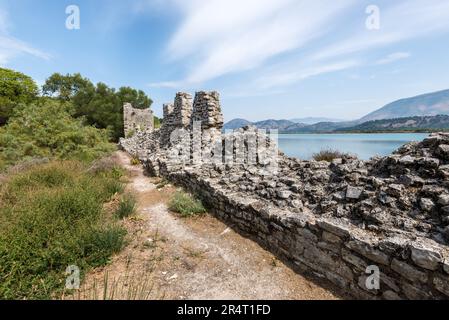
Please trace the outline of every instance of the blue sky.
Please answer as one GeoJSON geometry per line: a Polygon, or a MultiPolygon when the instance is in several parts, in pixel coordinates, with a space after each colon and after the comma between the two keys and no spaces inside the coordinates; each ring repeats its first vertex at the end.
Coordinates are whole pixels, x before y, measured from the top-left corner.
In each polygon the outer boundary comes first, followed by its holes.
{"type": "Polygon", "coordinates": [[[153,109],[160,115],[162,103],[171,101],[177,91],[217,90],[221,93],[223,110],[226,120],[238,117],[253,120],[272,118],[281,119],[316,116],[346,119],[358,118],[396,99],[449,88],[449,1],[445,0],[338,0],[126,0],[0,0],[0,66],[16,69],[30,75],[41,85],[52,72],[69,73],[78,72],[96,82],[103,82],[115,87],[127,85],[144,90],[154,99],[153,109]],[[80,10],[80,30],[69,30],[65,27],[67,16],[66,7],[70,5],[77,5],[80,10]],[[379,29],[370,30],[365,26],[373,11],[366,12],[368,5],[375,5],[379,10],[379,29]]]}

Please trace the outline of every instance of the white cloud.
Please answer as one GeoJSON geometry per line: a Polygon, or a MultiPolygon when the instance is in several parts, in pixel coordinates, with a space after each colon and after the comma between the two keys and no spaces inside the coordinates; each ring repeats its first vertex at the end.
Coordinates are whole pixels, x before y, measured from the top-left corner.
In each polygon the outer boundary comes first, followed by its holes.
{"type": "Polygon", "coordinates": [[[365,29],[354,34],[343,40],[325,48],[315,55],[315,59],[320,59],[329,58],[341,55],[353,53],[389,45],[410,39],[449,31],[449,1],[433,0],[409,0],[398,3],[386,8],[380,7],[380,30],[374,30],[370,31],[365,29]]]}
{"type": "Polygon", "coordinates": [[[341,12],[352,4],[355,0],[344,0],[332,2],[324,0],[244,0],[211,0],[207,2],[195,1],[175,2],[184,15],[182,22],[170,42],[168,48],[169,57],[173,60],[188,59],[192,61],[190,73],[185,80],[190,83],[200,83],[226,74],[248,70],[259,66],[274,56],[300,48],[313,39],[323,34],[336,19],[341,12]]]}
{"type": "Polygon", "coordinates": [[[182,83],[178,81],[167,81],[163,82],[157,82],[149,83],[148,86],[154,88],[177,88],[183,85],[182,84],[182,83]]]}
{"type": "Polygon", "coordinates": [[[397,53],[393,53],[384,58],[377,61],[377,62],[375,63],[380,65],[392,63],[396,61],[406,59],[410,57],[411,55],[410,53],[406,52],[395,52],[397,53]]]}
{"type": "Polygon", "coordinates": [[[9,23],[7,14],[4,10],[0,9],[0,65],[7,65],[9,61],[17,56],[22,54],[26,54],[34,56],[43,59],[48,60],[52,57],[50,55],[40,50],[34,48],[30,45],[20,40],[13,37],[8,34],[8,29],[9,23]]]}
{"type": "Polygon", "coordinates": [[[293,66],[290,68],[296,71],[291,71],[285,70],[280,72],[278,71],[274,72],[262,77],[257,80],[257,85],[263,89],[290,85],[306,79],[324,74],[341,71],[361,65],[360,61],[354,60],[350,60],[346,61],[342,61],[331,63],[310,67],[306,67],[300,68],[293,66]]]}

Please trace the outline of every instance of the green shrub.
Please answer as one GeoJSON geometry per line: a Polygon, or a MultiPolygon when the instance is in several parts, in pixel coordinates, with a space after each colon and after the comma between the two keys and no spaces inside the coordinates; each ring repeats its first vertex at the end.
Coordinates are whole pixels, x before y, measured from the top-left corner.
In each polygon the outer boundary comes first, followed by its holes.
{"type": "Polygon", "coordinates": [[[110,199],[113,191],[109,185],[114,178],[115,173],[105,172],[94,174],[88,172],[84,164],[76,161],[65,161],[63,162],[54,162],[29,168],[24,172],[10,175],[0,189],[0,299],[49,299],[62,292],[65,284],[65,270],[70,265],[77,265],[83,274],[91,268],[107,263],[111,254],[120,250],[124,243],[125,231],[107,216],[103,209],[103,204],[110,199]]]}
{"type": "Polygon", "coordinates": [[[84,125],[81,119],[75,119],[71,116],[72,108],[70,104],[63,104],[47,99],[43,99],[38,102],[24,106],[9,120],[8,124],[0,129],[0,164],[11,165],[37,157],[57,158],[62,159],[73,159],[90,162],[114,150],[115,146],[108,142],[108,131],[84,125]]]}
{"type": "Polygon", "coordinates": [[[126,194],[122,196],[120,200],[119,205],[115,213],[118,218],[122,219],[131,215],[135,212],[136,208],[136,199],[130,194],[126,194]]]}
{"type": "Polygon", "coordinates": [[[169,202],[169,209],[177,213],[181,214],[181,216],[186,217],[192,216],[200,214],[205,214],[206,210],[200,200],[194,198],[193,196],[182,191],[177,191],[174,195],[169,202]]]}
{"type": "Polygon", "coordinates": [[[314,160],[319,161],[324,161],[331,162],[335,159],[342,158],[348,155],[346,154],[336,150],[328,149],[324,149],[319,152],[314,154],[313,157],[314,160]]]}

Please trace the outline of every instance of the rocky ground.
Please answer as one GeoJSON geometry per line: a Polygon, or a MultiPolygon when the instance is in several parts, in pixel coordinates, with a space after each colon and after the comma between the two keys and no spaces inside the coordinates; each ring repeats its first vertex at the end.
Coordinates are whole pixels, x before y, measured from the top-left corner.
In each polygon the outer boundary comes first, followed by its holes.
{"type": "Polygon", "coordinates": [[[120,254],[114,257],[112,263],[106,267],[95,270],[87,276],[80,293],[75,296],[76,299],[89,299],[102,297],[105,284],[114,292],[114,299],[300,299],[339,299],[333,288],[326,287],[317,279],[309,279],[297,274],[268,252],[252,241],[243,237],[221,222],[209,215],[189,219],[181,218],[168,210],[167,203],[171,195],[175,190],[173,186],[167,185],[160,189],[156,188],[159,179],[145,177],[141,166],[130,166],[130,156],[120,151],[118,160],[130,173],[128,189],[138,196],[138,213],[125,221],[129,234],[129,244],[120,254]]]}

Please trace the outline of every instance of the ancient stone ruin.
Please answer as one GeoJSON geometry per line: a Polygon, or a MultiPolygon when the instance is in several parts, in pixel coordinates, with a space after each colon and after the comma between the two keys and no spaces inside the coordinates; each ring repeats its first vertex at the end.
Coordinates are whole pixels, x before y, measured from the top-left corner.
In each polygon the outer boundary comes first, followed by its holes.
{"type": "Polygon", "coordinates": [[[329,162],[304,161],[273,152],[274,148],[266,134],[250,126],[227,134],[221,134],[223,121],[218,93],[214,92],[198,92],[194,99],[187,93],[177,93],[174,104],[165,105],[163,125],[160,130],[139,133],[129,139],[121,139],[120,144],[125,151],[137,154],[149,174],[162,176],[196,194],[210,208],[212,213],[273,252],[300,272],[326,279],[346,293],[360,299],[448,299],[449,292],[449,134],[433,134],[422,142],[407,144],[389,156],[364,161],[348,156],[329,162]],[[221,161],[195,162],[195,156],[199,151],[221,161]],[[194,138],[197,130],[203,134],[199,143],[194,138]],[[243,161],[237,161],[239,154],[244,154],[243,161]],[[250,154],[257,161],[250,161],[250,154]],[[255,145],[257,152],[251,152],[255,145]]]}
{"type": "Polygon", "coordinates": [[[154,128],[154,118],[152,110],[150,108],[142,109],[133,108],[133,107],[130,103],[126,103],[123,108],[124,124],[124,128],[125,136],[127,137],[134,134],[139,131],[152,131],[154,128]]]}

